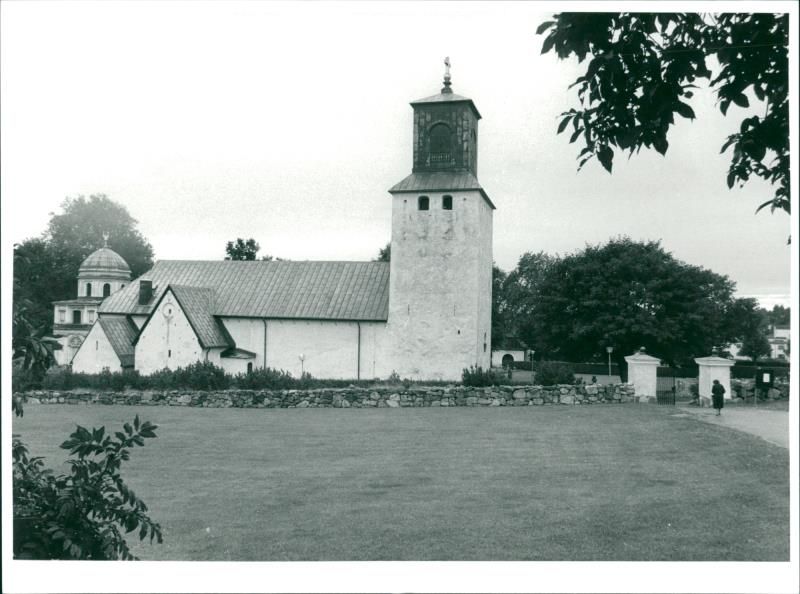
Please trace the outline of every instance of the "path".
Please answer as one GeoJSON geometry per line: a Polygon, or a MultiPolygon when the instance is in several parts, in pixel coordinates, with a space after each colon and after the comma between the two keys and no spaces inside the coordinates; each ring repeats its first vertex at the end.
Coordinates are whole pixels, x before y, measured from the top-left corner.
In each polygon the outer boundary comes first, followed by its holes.
{"type": "Polygon", "coordinates": [[[725,426],[760,437],[770,443],[789,449],[789,415],[788,411],[771,410],[748,407],[723,407],[721,415],[717,416],[715,410],[711,408],[702,408],[691,406],[680,406],[676,409],[682,413],[689,413],[704,422],[725,426]]]}

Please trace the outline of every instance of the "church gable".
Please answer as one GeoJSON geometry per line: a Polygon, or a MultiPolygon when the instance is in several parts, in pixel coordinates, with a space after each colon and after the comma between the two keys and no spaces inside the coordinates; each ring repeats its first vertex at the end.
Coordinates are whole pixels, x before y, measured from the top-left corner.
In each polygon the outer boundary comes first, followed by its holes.
{"type": "Polygon", "coordinates": [[[113,372],[117,372],[122,370],[123,365],[101,323],[97,321],[91,328],[71,362],[72,370],[79,373],[100,373],[106,368],[113,372]]]}

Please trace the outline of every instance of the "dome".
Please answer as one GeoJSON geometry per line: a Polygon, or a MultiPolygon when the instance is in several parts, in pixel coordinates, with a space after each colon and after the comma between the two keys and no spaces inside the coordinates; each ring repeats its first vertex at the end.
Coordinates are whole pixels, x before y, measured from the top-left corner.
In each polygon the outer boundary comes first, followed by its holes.
{"type": "Polygon", "coordinates": [[[121,256],[111,249],[107,247],[102,247],[91,254],[84,260],[79,269],[78,278],[89,276],[96,277],[112,277],[130,279],[131,272],[129,266],[121,256]]]}

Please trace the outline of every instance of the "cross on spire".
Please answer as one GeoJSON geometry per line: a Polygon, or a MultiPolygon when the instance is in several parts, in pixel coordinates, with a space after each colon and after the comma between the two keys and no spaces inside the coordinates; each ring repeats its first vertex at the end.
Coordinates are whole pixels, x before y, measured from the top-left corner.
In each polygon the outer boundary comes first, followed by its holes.
{"type": "Polygon", "coordinates": [[[106,232],[105,231],[102,235],[104,242],[104,246],[102,247],[108,247],[108,242],[109,234],[106,232]]]}
{"type": "Polygon", "coordinates": [[[452,94],[451,83],[450,69],[451,65],[449,56],[444,59],[445,70],[444,81],[444,86],[441,90],[441,93],[446,94],[452,94]]]}

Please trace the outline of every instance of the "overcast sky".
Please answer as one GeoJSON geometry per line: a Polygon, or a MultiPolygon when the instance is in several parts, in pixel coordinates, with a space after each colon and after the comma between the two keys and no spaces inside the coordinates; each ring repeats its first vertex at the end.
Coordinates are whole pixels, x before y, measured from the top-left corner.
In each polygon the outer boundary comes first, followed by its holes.
{"type": "Polygon", "coordinates": [[[577,174],[575,158],[580,147],[555,134],[559,113],[577,103],[568,86],[580,72],[577,62],[561,62],[551,54],[540,56],[542,38],[533,32],[551,13],[537,4],[426,4],[127,3],[5,2],[2,6],[2,211],[6,244],[39,235],[64,198],[102,192],[128,208],[159,259],[222,259],[227,240],[254,237],[266,253],[290,259],[369,260],[390,239],[390,188],[411,171],[412,101],[440,91],[444,56],[451,56],[454,92],[473,98],[482,116],[479,133],[479,179],[497,208],[494,217],[494,258],[500,267],[509,271],[526,250],[565,254],[618,235],[657,240],[678,258],[732,277],[741,295],[759,296],[765,305],[789,300],[790,218],[783,213],[753,215],[756,207],[773,195],[769,186],[756,182],[732,191],[724,185],[729,155],[719,155],[719,147],[747,113],[735,106],[722,118],[710,92],[698,93],[691,103],[699,119],[682,121],[671,131],[667,156],[645,151],[629,160],[618,154],[611,176],[594,161],[577,174]]]}

